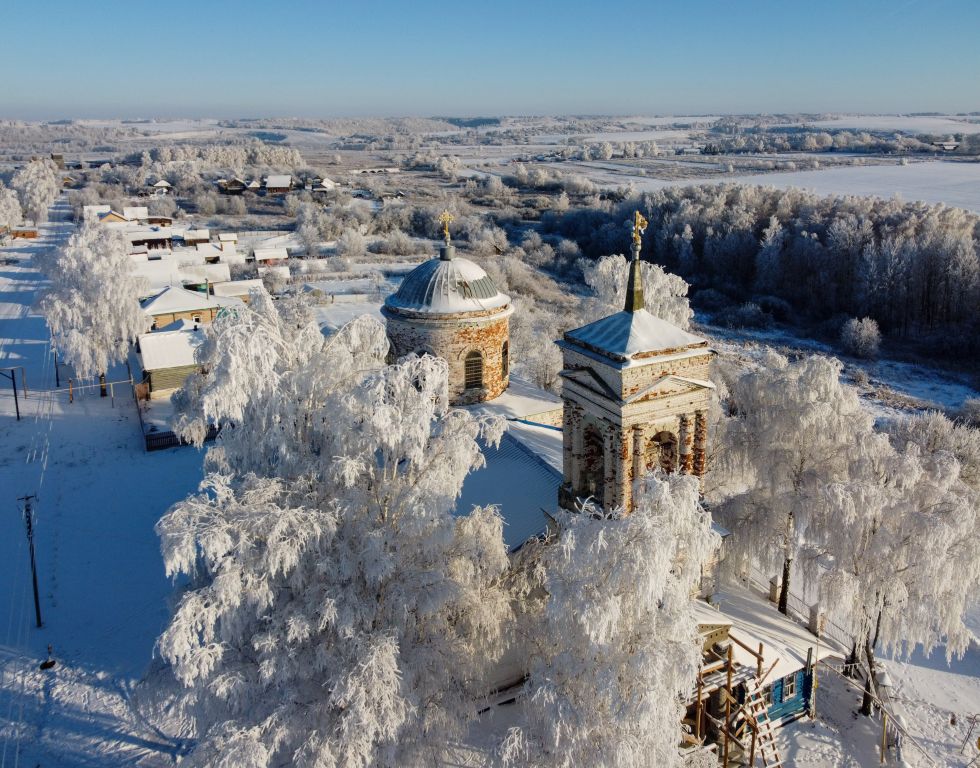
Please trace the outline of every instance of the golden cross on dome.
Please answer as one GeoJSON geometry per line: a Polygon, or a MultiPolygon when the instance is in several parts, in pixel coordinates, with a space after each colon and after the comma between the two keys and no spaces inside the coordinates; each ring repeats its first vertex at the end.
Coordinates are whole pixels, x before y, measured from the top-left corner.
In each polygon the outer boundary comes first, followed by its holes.
{"type": "Polygon", "coordinates": [[[637,246],[641,246],[641,237],[647,228],[648,222],[639,211],[636,210],[632,230],[632,235],[633,241],[637,246]]]}
{"type": "Polygon", "coordinates": [[[440,215],[438,220],[443,224],[443,232],[447,246],[450,242],[449,224],[454,221],[454,217],[447,208],[440,215]]]}

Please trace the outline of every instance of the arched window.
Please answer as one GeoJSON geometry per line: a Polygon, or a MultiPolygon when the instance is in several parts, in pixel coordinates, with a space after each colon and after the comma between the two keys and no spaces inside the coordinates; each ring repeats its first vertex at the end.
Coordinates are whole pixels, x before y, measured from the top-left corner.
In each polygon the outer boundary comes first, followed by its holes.
{"type": "Polygon", "coordinates": [[[473,350],[466,355],[464,366],[464,381],[466,389],[479,389],[483,387],[483,358],[481,353],[477,350],[473,350]]]}
{"type": "Polygon", "coordinates": [[[586,428],[583,438],[583,451],[581,473],[581,494],[585,496],[591,496],[601,505],[604,500],[605,453],[601,434],[597,428],[591,425],[586,428]]]}
{"type": "Polygon", "coordinates": [[[501,356],[502,361],[501,365],[502,369],[502,374],[505,378],[509,373],[509,345],[508,341],[503,341],[501,356]]]}

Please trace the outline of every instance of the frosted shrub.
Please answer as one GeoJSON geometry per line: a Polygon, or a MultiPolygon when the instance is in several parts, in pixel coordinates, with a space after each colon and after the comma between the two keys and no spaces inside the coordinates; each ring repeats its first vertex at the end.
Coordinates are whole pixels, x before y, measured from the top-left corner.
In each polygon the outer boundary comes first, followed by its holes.
{"type": "Polygon", "coordinates": [[[876,320],[866,317],[859,320],[855,318],[848,320],[843,326],[841,332],[841,342],[845,351],[858,357],[869,359],[877,357],[881,339],[881,335],[876,320]]]}

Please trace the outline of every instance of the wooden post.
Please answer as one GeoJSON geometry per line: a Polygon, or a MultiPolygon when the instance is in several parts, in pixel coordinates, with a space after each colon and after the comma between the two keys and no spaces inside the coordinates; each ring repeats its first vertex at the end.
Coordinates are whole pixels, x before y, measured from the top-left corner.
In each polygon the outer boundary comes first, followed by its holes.
{"type": "Polygon", "coordinates": [[[757,734],[757,730],[753,728],[752,733],[750,749],[750,759],[748,764],[749,768],[750,768],[754,765],[756,744],[757,734]]]}
{"type": "Polygon", "coordinates": [[[759,648],[757,662],[757,676],[761,678],[763,671],[763,654],[764,648],[763,643],[759,642],[759,648]]]}
{"type": "Polygon", "coordinates": [[[698,675],[697,690],[696,714],[695,721],[695,736],[700,742],[701,738],[702,701],[703,691],[703,679],[701,675],[698,675]]]}
{"type": "Polygon", "coordinates": [[[729,645],[727,656],[726,698],[726,707],[723,750],[723,758],[722,762],[723,768],[728,768],[729,764],[729,758],[730,740],[729,733],[730,729],[733,669],[733,645],[729,645]]]}
{"type": "Polygon", "coordinates": [[[69,387],[69,403],[73,403],[73,379],[70,378],[68,383],[69,387]]]}
{"type": "Polygon", "coordinates": [[[882,729],[880,761],[883,765],[886,761],[887,739],[887,713],[882,707],[881,711],[882,715],[882,729]]]}

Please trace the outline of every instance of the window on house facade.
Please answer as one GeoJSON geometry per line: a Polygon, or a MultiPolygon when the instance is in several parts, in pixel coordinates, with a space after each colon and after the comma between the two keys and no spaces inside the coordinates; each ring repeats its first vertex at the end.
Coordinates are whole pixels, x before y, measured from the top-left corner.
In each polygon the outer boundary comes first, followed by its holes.
{"type": "Polygon", "coordinates": [[[196,314],[192,316],[192,321],[195,323],[201,323],[201,316],[200,314],[196,314]]]}
{"type": "Polygon", "coordinates": [[[466,389],[478,389],[483,387],[483,359],[481,354],[478,350],[474,350],[467,354],[464,364],[464,381],[466,389]]]}
{"type": "Polygon", "coordinates": [[[509,345],[507,341],[504,341],[502,347],[502,374],[506,377],[509,373],[509,345]]]}
{"type": "Polygon", "coordinates": [[[791,698],[795,697],[797,688],[797,679],[795,674],[788,676],[783,679],[782,698],[785,701],[791,698]]]}
{"type": "Polygon", "coordinates": [[[772,707],[773,701],[773,687],[771,684],[763,687],[761,692],[762,700],[766,708],[772,707]]]}

